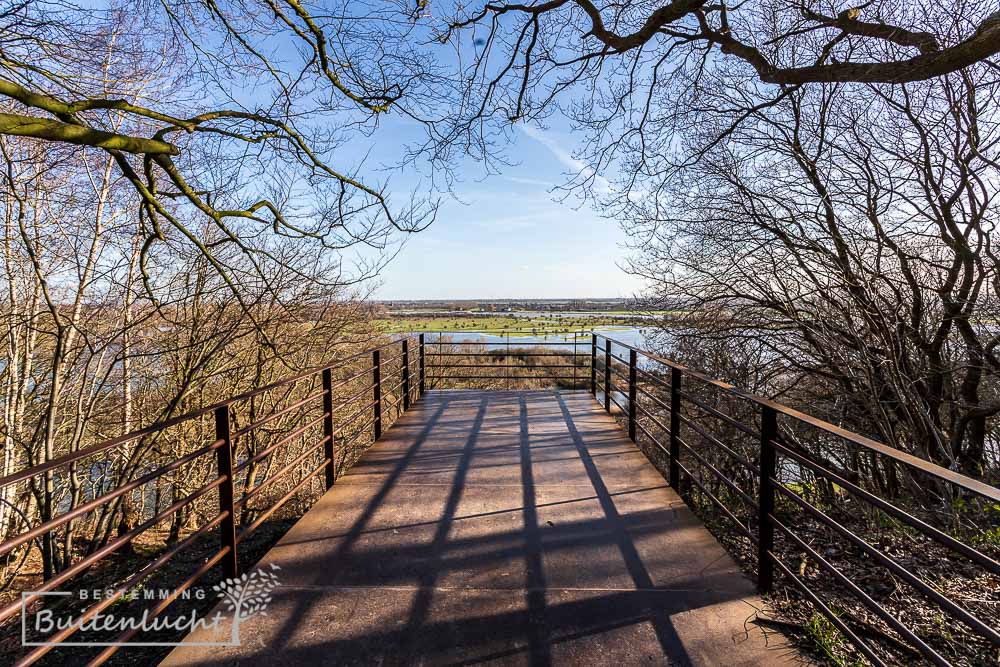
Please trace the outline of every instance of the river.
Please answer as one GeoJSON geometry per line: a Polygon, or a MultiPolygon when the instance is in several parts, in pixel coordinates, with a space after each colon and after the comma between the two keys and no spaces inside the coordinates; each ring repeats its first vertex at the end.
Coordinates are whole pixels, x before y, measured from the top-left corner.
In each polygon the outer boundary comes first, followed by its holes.
{"type": "Polygon", "coordinates": [[[528,331],[519,331],[507,334],[496,332],[471,331],[426,333],[426,342],[446,341],[457,342],[478,342],[489,345],[534,346],[549,346],[564,349],[569,346],[562,344],[576,341],[582,347],[590,346],[592,332],[619,342],[642,349],[648,349],[648,336],[653,332],[644,328],[622,325],[616,326],[598,326],[583,332],[550,332],[532,333],[528,331]]]}

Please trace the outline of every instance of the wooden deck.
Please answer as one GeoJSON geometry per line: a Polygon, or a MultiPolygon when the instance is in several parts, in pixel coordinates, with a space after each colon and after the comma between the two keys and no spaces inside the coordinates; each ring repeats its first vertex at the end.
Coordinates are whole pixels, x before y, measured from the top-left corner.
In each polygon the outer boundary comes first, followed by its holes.
{"type": "MultiPolygon", "coordinates": [[[[181,646],[163,664],[358,665],[439,664],[630,665],[636,664],[781,665],[799,661],[783,639],[749,622],[760,603],[752,584],[615,423],[585,391],[429,391],[285,536],[258,565],[278,564],[281,582],[265,615],[252,616],[240,626],[241,647],[181,646]]],[[[187,642],[212,641],[206,632],[191,635],[187,642]]]]}

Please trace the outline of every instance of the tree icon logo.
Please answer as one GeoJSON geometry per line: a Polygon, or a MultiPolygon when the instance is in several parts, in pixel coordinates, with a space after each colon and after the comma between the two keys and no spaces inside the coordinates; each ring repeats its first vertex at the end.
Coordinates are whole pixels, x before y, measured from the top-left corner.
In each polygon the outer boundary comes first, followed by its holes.
{"type": "Polygon", "coordinates": [[[257,614],[266,615],[266,608],[272,600],[271,591],[280,584],[276,573],[281,567],[272,563],[269,570],[257,569],[248,574],[246,573],[239,577],[225,579],[212,587],[224,601],[226,609],[233,614],[230,644],[236,646],[240,645],[239,629],[241,622],[257,614]]]}

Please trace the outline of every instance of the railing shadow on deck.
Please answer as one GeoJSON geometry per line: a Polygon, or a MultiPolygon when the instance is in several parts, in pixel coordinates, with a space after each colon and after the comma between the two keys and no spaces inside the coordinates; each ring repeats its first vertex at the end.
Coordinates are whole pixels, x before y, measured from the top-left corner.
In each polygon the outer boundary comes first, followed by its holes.
{"type": "MultiPolygon", "coordinates": [[[[267,628],[268,643],[258,651],[241,651],[240,660],[268,661],[281,654],[283,661],[309,663],[321,657],[330,664],[374,664],[389,656],[417,656],[429,664],[468,664],[526,655],[531,664],[551,664],[553,647],[632,626],[651,626],[658,646],[655,657],[640,645],[640,653],[658,661],[669,657],[671,664],[690,664],[684,640],[675,631],[671,616],[692,610],[692,597],[677,590],[697,590],[702,605],[724,604],[743,596],[732,587],[733,572],[704,572],[661,589],[655,583],[635,543],[680,527],[664,517],[674,511],[670,507],[621,514],[614,503],[621,497],[665,488],[661,486],[611,492],[593,460],[602,455],[592,451],[560,393],[553,393],[558,415],[586,472],[589,491],[555,503],[537,503],[533,456],[538,450],[534,437],[529,442],[528,403],[524,393],[493,400],[504,403],[515,398],[518,406],[516,445],[521,505],[497,512],[458,514],[471,469],[483,467],[472,460],[485,452],[476,445],[488,436],[483,426],[490,397],[475,398],[473,419],[447,422],[463,444],[445,454],[456,464],[448,469],[450,482],[435,518],[417,523],[392,521],[393,534],[420,527],[432,530],[414,543],[379,546],[363,539],[382,530],[370,527],[398,484],[421,459],[421,449],[454,400],[446,396],[434,400],[405,450],[384,453],[391,464],[374,482],[354,483],[373,487],[357,512],[328,505],[312,520],[326,531],[325,517],[350,514],[350,526],[313,538],[284,540],[274,558],[287,571],[314,574],[306,581],[281,589],[269,613],[276,626],[267,628]],[[607,581],[620,567],[603,570],[593,561],[575,583],[583,599],[548,600],[543,558],[578,547],[594,554],[607,546],[619,554],[613,565],[624,562],[633,590],[609,588],[607,581]],[[452,573],[487,571],[512,562],[523,563],[525,587],[506,590],[505,603],[524,594],[523,606],[502,604],[500,611],[484,603],[478,588],[451,587],[437,598],[438,584],[452,573]],[[596,501],[603,516],[546,526],[544,545],[537,510],[559,504],[596,501]],[[482,536],[455,536],[456,523],[511,513],[522,515],[522,526],[482,536]],[[395,604],[395,614],[381,615],[371,626],[353,627],[347,615],[336,616],[332,608],[350,606],[357,595],[365,595],[366,606],[383,611],[395,604]],[[321,617],[337,624],[337,638],[297,645],[303,629],[314,626],[321,617]],[[459,612],[448,606],[448,620],[434,620],[442,605],[459,604],[459,612]],[[466,609],[463,595],[473,598],[466,609]]],[[[203,653],[195,661],[200,665],[227,664],[234,657],[216,658],[203,653]]],[[[491,428],[504,418],[492,416],[491,428]]]]}

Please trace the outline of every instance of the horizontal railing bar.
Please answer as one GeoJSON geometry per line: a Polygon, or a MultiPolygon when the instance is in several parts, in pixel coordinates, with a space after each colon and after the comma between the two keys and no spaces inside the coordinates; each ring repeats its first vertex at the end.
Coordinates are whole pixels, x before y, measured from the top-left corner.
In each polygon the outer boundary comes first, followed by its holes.
{"type": "Polygon", "coordinates": [[[627,384],[629,383],[629,377],[624,373],[620,371],[616,368],[613,365],[610,369],[611,372],[620,379],[627,384]]]}
{"type": "Polygon", "coordinates": [[[713,494],[707,489],[699,477],[693,474],[688,468],[678,461],[675,462],[681,471],[685,473],[689,480],[693,482],[735,525],[739,532],[749,539],[753,544],[757,544],[758,540],[757,536],[744,526],[740,519],[713,494]]]}
{"type": "Polygon", "coordinates": [[[697,433],[708,440],[714,445],[726,452],[733,460],[741,465],[751,473],[757,476],[758,472],[757,467],[733,450],[712,434],[702,429],[695,421],[690,419],[683,415],[678,415],[684,424],[690,427],[697,433]]]}
{"type": "Polygon", "coordinates": [[[376,418],[372,417],[368,421],[364,423],[351,435],[341,441],[340,446],[341,451],[345,449],[356,440],[359,435],[366,434],[368,433],[368,429],[374,424],[376,418]]]}
{"type": "Polygon", "coordinates": [[[875,654],[870,647],[853,632],[840,617],[833,613],[825,603],[802,581],[797,577],[789,567],[772,552],[768,552],[773,562],[781,569],[824,616],[870,661],[877,667],[888,667],[888,665],[875,654]]]}
{"type": "MultiPolygon", "coordinates": [[[[645,376],[645,380],[651,383],[656,387],[662,389],[666,394],[672,391],[669,381],[665,381],[647,373],[637,366],[637,371],[640,376],[645,376]]],[[[643,388],[642,377],[640,377],[637,382],[638,387],[643,388]]],[[[647,392],[647,394],[652,395],[648,389],[642,389],[647,392]]]]}
{"type": "Polygon", "coordinates": [[[598,338],[603,338],[630,350],[634,350],[646,358],[671,368],[676,368],[686,376],[713,386],[729,395],[772,409],[776,412],[818,429],[836,436],[857,446],[871,450],[914,468],[989,499],[1000,502],[1000,489],[986,483],[948,469],[866,437],[790,407],[737,388],[733,385],[713,378],[661,356],[621,342],[603,335],[595,333],[598,338]]]}
{"type": "Polygon", "coordinates": [[[237,439],[249,433],[253,430],[268,423],[281,416],[317,399],[323,397],[323,391],[310,395],[276,412],[270,414],[234,432],[231,437],[237,439]]]}
{"type": "MultiPolygon", "coordinates": [[[[203,495],[223,483],[225,476],[221,476],[174,503],[164,510],[129,530],[91,554],[39,585],[31,593],[38,593],[50,591],[84,571],[103,558],[113,553],[126,544],[131,542],[136,536],[165,519],[203,495]]],[[[32,599],[30,593],[26,599],[18,599],[0,610],[0,622],[17,612],[32,599]]]]}
{"type": "Polygon", "coordinates": [[[759,433],[738,421],[734,418],[720,411],[693,397],[689,394],[685,392],[681,392],[681,396],[701,409],[747,434],[755,437],[759,437],[759,433]]]}
{"type": "MultiPolygon", "coordinates": [[[[610,356],[615,361],[617,361],[627,367],[631,363],[623,358],[617,356],[612,353],[610,356]]],[[[612,367],[614,367],[614,365],[612,362],[612,367]]]]}
{"type": "Polygon", "coordinates": [[[513,367],[500,364],[428,364],[428,367],[433,369],[452,368],[480,368],[517,369],[528,370],[536,368],[578,368],[582,370],[589,370],[589,368],[580,366],[573,364],[542,364],[527,366],[517,366],[513,367]]]}
{"type": "Polygon", "coordinates": [[[258,495],[271,484],[285,474],[296,465],[300,463],[307,457],[311,455],[315,455],[317,448],[322,446],[326,443],[326,438],[322,438],[319,444],[304,449],[298,456],[275,472],[269,474],[267,478],[234,501],[234,507],[243,507],[248,502],[258,495]]]}
{"type": "Polygon", "coordinates": [[[659,419],[648,411],[637,401],[636,404],[636,408],[640,411],[655,424],[662,432],[669,433],[669,428],[664,426],[659,420],[659,419]]]}
{"type": "Polygon", "coordinates": [[[770,441],[773,447],[788,456],[856,496],[875,506],[948,548],[968,558],[996,575],[1000,575],[1000,564],[988,556],[898,508],[894,505],[856,485],[839,475],[815,463],[781,443],[776,441],[770,441]]]}
{"type": "Polygon", "coordinates": [[[175,425],[206,414],[211,411],[203,409],[164,421],[136,431],[111,439],[100,444],[58,457],[48,462],[36,465],[0,478],[0,488],[5,487],[28,478],[47,472],[89,456],[94,455],[144,436],[161,431],[175,425]]]}
{"type": "Polygon", "coordinates": [[[302,435],[305,431],[321,422],[327,415],[325,412],[309,422],[285,436],[276,443],[256,454],[251,458],[234,467],[234,474],[241,471],[250,465],[260,460],[278,448],[289,443],[296,438],[302,435]]]}
{"type": "Polygon", "coordinates": [[[600,333],[594,332],[594,335],[599,339],[603,339],[628,350],[634,350],[638,353],[652,360],[672,368],[677,368],[686,374],[690,373],[694,374],[698,373],[678,363],[638,347],[623,342],[600,333]]]}
{"type": "Polygon", "coordinates": [[[15,537],[9,539],[0,545],[0,556],[25,543],[52,530],[65,523],[94,509],[107,502],[182,466],[187,463],[223,445],[224,440],[218,440],[213,443],[188,454],[183,457],[142,476],[100,497],[94,499],[15,537]]]}
{"type": "Polygon", "coordinates": [[[511,345],[510,350],[516,350],[518,345],[525,347],[545,347],[551,345],[574,345],[578,347],[583,347],[584,343],[575,343],[571,341],[546,341],[542,343],[508,343],[504,341],[488,341],[466,340],[443,341],[425,340],[423,345],[501,345],[506,346],[511,345]]]}
{"type": "Polygon", "coordinates": [[[694,456],[698,463],[707,468],[713,473],[716,478],[730,488],[746,505],[749,509],[756,509],[758,505],[755,499],[740,488],[735,482],[730,479],[705,459],[681,437],[677,435],[676,440],[687,451],[694,456]]]}
{"type": "Polygon", "coordinates": [[[994,644],[1000,647],[1000,634],[995,630],[916,576],[861,538],[773,478],[772,483],[779,492],[790,499],[814,518],[840,534],[857,547],[880,562],[885,567],[894,573],[937,604],[994,644]]]}
{"type": "Polygon", "coordinates": [[[356,379],[369,374],[373,371],[370,367],[366,367],[354,375],[340,380],[336,383],[332,385],[331,390],[332,392],[339,388],[347,384],[356,379]]]}
{"type": "Polygon", "coordinates": [[[669,391],[670,389],[670,385],[669,381],[642,368],[637,365],[637,372],[653,382],[661,386],[669,391]]]}
{"type": "MultiPolygon", "coordinates": [[[[171,590],[170,594],[161,599],[158,604],[148,611],[146,617],[150,619],[155,618],[168,607],[181,595],[221,560],[228,552],[228,546],[218,552],[204,563],[182,583],[171,590]]],[[[122,646],[113,645],[107,647],[90,662],[88,666],[102,664],[122,646]]],[[[124,644],[143,629],[141,625],[136,625],[115,637],[114,644],[124,644]]]]}
{"type": "Polygon", "coordinates": [[[295,375],[281,379],[275,382],[205,407],[188,414],[190,416],[198,416],[206,414],[224,406],[259,395],[275,388],[299,381],[308,377],[320,374],[323,370],[331,369],[369,354],[374,351],[383,349],[399,343],[403,338],[399,338],[361,351],[340,359],[338,359],[295,375]]]}
{"type": "Polygon", "coordinates": [[[382,391],[386,394],[395,392],[401,388],[406,381],[405,379],[402,379],[394,385],[382,391]]]}
{"type": "Polygon", "coordinates": [[[286,437],[255,454],[250,458],[235,466],[233,470],[234,475],[240,472],[249,466],[262,460],[275,450],[287,443],[288,435],[286,437]]]}
{"type": "Polygon", "coordinates": [[[363,405],[361,409],[356,411],[349,417],[342,420],[338,420],[338,424],[335,428],[333,432],[338,433],[360,415],[365,413],[365,412],[374,408],[375,404],[374,399],[363,405]]]}
{"type": "Polygon", "coordinates": [[[650,440],[652,444],[665,453],[668,453],[668,450],[648,431],[646,429],[639,421],[636,424],[637,429],[650,440]]]}
{"type": "Polygon", "coordinates": [[[651,444],[660,450],[665,455],[669,456],[669,450],[655,438],[645,429],[642,424],[637,422],[636,425],[639,430],[650,440],[651,444]]]}
{"type": "Polygon", "coordinates": [[[397,360],[402,360],[402,353],[392,357],[388,357],[380,358],[380,363],[384,368],[388,364],[397,360]]]}
{"type": "Polygon", "coordinates": [[[660,399],[660,398],[649,392],[640,385],[637,384],[637,390],[649,398],[655,403],[665,410],[669,413],[671,407],[660,399]]]}
{"type": "MultiPolygon", "coordinates": [[[[323,396],[324,392],[321,391],[281,411],[261,420],[236,432],[233,437],[235,439],[245,435],[255,428],[261,425],[270,419],[295,408],[300,406],[304,402],[310,401],[323,396]]],[[[334,406],[334,410],[343,407],[367,392],[371,391],[372,387],[367,386],[353,396],[342,400],[334,406]]],[[[371,369],[366,369],[352,377],[333,385],[332,390],[344,385],[350,381],[359,377],[371,373],[371,369]]],[[[243,466],[241,465],[235,469],[240,470],[243,466]]]]}
{"type": "Polygon", "coordinates": [[[154,424],[62,456],[0,478],[0,488],[55,469],[72,462],[104,451],[150,434],[156,433],[181,423],[210,414],[219,409],[309,377],[318,375],[323,371],[377,350],[396,344],[402,339],[389,342],[280,380],[256,389],[229,398],[224,400],[154,424]]]}
{"type": "Polygon", "coordinates": [[[535,380],[572,379],[584,379],[583,374],[576,376],[567,376],[545,375],[534,376],[518,375],[489,375],[485,376],[463,375],[427,376],[426,380],[449,380],[466,379],[489,380],[499,380],[516,379],[535,380]]]}
{"type": "MultiPolygon", "coordinates": [[[[402,403],[402,396],[397,400],[391,399],[388,395],[384,395],[383,400],[386,405],[386,413],[390,408],[395,409],[401,408],[402,403]]],[[[402,411],[398,409],[397,416],[397,420],[402,411]]]]}
{"type": "MultiPolygon", "coordinates": [[[[612,387],[613,391],[609,393],[609,398],[611,402],[615,404],[623,413],[628,413],[627,409],[623,406],[616,400],[614,396],[615,392],[614,384],[612,383],[612,387]]],[[[623,393],[622,391],[617,393],[623,393]]]]}
{"type": "Polygon", "coordinates": [[[773,515],[769,515],[770,520],[804,550],[829,573],[844,586],[869,609],[901,635],[917,650],[933,663],[946,667],[950,667],[950,663],[895,617],[873,599],[838,569],[817,552],[796,534],[773,515]]]}
{"type": "Polygon", "coordinates": [[[306,475],[280,499],[276,503],[236,536],[236,543],[238,544],[260,527],[273,513],[282,506],[319,472],[325,468],[331,460],[325,457],[320,464],[306,475]]]}
{"type": "Polygon", "coordinates": [[[912,468],[943,480],[994,501],[1000,502],[1000,489],[981,481],[953,471],[933,463],[857,434],[796,411],[790,408],[778,411],[801,422],[827,432],[853,444],[893,459],[912,468]]]}
{"type": "Polygon", "coordinates": [[[500,357],[508,356],[525,357],[545,357],[549,356],[564,357],[575,357],[583,359],[590,359],[590,353],[550,352],[537,352],[513,350],[508,352],[501,350],[484,352],[427,352],[427,356],[451,356],[472,357],[477,356],[500,357]]]}
{"type": "MultiPolygon", "coordinates": [[[[363,387],[362,389],[346,399],[342,400],[334,406],[334,410],[346,407],[352,404],[363,396],[372,392],[374,388],[374,384],[370,384],[363,387]]],[[[369,369],[365,372],[369,374],[373,371],[369,369]]]]}
{"type": "MultiPolygon", "coordinates": [[[[521,328],[471,328],[464,331],[444,330],[423,330],[419,332],[406,332],[411,334],[416,333],[421,333],[439,335],[461,335],[485,333],[526,333],[539,331],[540,326],[525,326],[521,328]]],[[[550,334],[561,335],[576,335],[582,337],[591,335],[590,329],[567,328],[567,325],[554,322],[544,327],[550,334]]],[[[503,313],[490,314],[481,312],[476,318],[491,317],[502,317],[503,313]]],[[[460,319],[465,316],[459,315],[456,319],[460,319]]]]}

